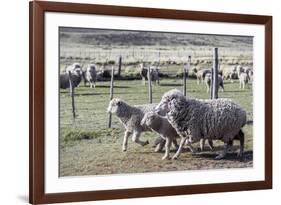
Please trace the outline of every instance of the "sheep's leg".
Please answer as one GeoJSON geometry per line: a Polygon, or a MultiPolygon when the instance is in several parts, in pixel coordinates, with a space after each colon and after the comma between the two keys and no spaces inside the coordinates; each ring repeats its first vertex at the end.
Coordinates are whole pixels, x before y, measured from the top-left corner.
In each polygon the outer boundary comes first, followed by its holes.
{"type": "Polygon", "coordinates": [[[164,142],[159,143],[156,147],[154,151],[157,152],[161,152],[162,151],[164,146],[165,146],[165,140],[162,141],[164,142]]]}
{"type": "Polygon", "coordinates": [[[128,139],[131,134],[131,132],[127,131],[125,131],[123,141],[122,149],[125,153],[126,149],[127,151],[128,139]]]}
{"type": "Polygon", "coordinates": [[[204,151],[205,138],[204,140],[203,137],[200,141],[200,150],[203,151],[204,151]]]}
{"type": "Polygon", "coordinates": [[[188,142],[187,147],[190,149],[191,153],[196,153],[196,151],[190,142],[189,144],[188,142]]]}
{"type": "Polygon", "coordinates": [[[94,87],[93,86],[92,82],[90,80],[90,88],[94,87]]]}
{"type": "Polygon", "coordinates": [[[208,139],[207,143],[208,141],[208,147],[211,149],[209,150],[213,150],[214,149],[213,142],[211,139],[208,139]]]}
{"type": "Polygon", "coordinates": [[[173,159],[177,159],[179,156],[181,152],[185,142],[187,138],[188,137],[181,137],[181,139],[179,147],[176,153],[173,157],[173,159]]]}
{"type": "Polygon", "coordinates": [[[153,145],[151,146],[154,148],[163,141],[166,141],[161,137],[160,136],[156,138],[153,145]]]}
{"type": "Polygon", "coordinates": [[[238,157],[242,159],[243,158],[244,148],[244,134],[241,129],[239,132],[240,147],[240,148],[239,152],[237,156],[238,157]]]}
{"type": "Polygon", "coordinates": [[[168,137],[166,138],[165,149],[165,154],[162,158],[162,160],[169,159],[170,159],[169,152],[170,154],[170,149],[172,140],[168,137]]]}
{"type": "Polygon", "coordinates": [[[224,86],[225,85],[221,84],[222,92],[224,92],[224,86]]]}
{"type": "Polygon", "coordinates": [[[180,148],[179,147],[178,143],[177,142],[176,138],[175,137],[172,141],[173,144],[176,149],[180,148]]]}
{"type": "Polygon", "coordinates": [[[229,143],[224,142],[226,143],[224,143],[224,148],[222,152],[217,156],[214,158],[217,160],[223,159],[226,155],[229,148],[229,143]]]}
{"type": "Polygon", "coordinates": [[[147,141],[142,141],[139,139],[141,134],[140,132],[136,132],[136,130],[133,134],[132,141],[136,143],[142,145],[140,146],[144,146],[148,144],[149,144],[149,143],[148,139],[147,141]]]}
{"type": "Polygon", "coordinates": [[[155,141],[155,146],[156,144],[155,151],[155,152],[159,152],[162,151],[162,150],[165,145],[165,141],[162,137],[158,137],[155,141]]]}

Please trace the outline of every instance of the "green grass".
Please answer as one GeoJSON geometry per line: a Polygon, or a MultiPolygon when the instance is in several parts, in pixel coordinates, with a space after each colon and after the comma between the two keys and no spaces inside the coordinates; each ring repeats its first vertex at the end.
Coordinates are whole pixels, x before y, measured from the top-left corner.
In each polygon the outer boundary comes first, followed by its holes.
{"type": "MultiPolygon", "coordinates": [[[[109,82],[98,82],[96,88],[91,89],[82,85],[75,89],[75,99],[77,118],[73,121],[71,106],[71,99],[67,90],[60,90],[60,176],[67,176],[128,173],[161,171],[182,170],[207,169],[250,167],[252,166],[252,148],[253,144],[252,125],[247,125],[243,128],[246,138],[246,157],[244,162],[240,162],[236,160],[235,156],[230,154],[226,160],[217,161],[213,160],[217,150],[218,151],[222,149],[222,142],[215,141],[216,151],[214,152],[207,151],[193,156],[189,152],[183,153],[178,161],[161,161],[162,153],[154,153],[153,148],[149,145],[142,147],[137,144],[129,142],[128,150],[125,154],[121,150],[124,128],[115,115],[112,118],[112,128],[108,130],[108,115],[106,112],[109,100],[109,82]]],[[[130,81],[115,81],[114,96],[122,99],[131,104],[144,104],[148,103],[147,86],[143,86],[140,80],[134,80],[130,81]]],[[[242,106],[247,112],[248,120],[253,120],[252,91],[251,84],[246,90],[240,90],[238,82],[231,83],[225,81],[225,92],[219,92],[219,97],[230,98],[242,106]]],[[[153,102],[158,104],[164,92],[174,88],[182,88],[182,79],[162,79],[159,86],[153,86],[153,102]]],[[[187,92],[188,96],[204,99],[210,98],[204,84],[197,85],[196,81],[191,79],[187,81],[187,92]]],[[[148,139],[151,145],[157,136],[155,133],[145,133],[141,139],[148,139]]]]}

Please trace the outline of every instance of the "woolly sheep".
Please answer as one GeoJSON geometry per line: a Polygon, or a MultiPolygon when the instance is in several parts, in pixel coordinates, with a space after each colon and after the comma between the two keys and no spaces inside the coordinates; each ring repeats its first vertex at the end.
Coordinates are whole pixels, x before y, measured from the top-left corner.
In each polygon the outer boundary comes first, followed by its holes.
{"type": "Polygon", "coordinates": [[[66,67],[65,71],[68,75],[69,71],[70,71],[72,75],[80,76],[80,77],[82,76],[82,72],[83,72],[81,67],[79,63],[73,63],[73,64],[66,67]]]}
{"type": "Polygon", "coordinates": [[[171,143],[176,140],[176,137],[179,137],[176,131],[171,125],[166,118],[157,114],[153,112],[146,112],[141,122],[141,125],[149,127],[150,129],[159,134],[162,138],[166,140],[165,147],[165,154],[162,158],[162,160],[167,159],[169,159],[169,155],[170,151],[171,143]]]}
{"type": "MultiPolygon", "coordinates": [[[[60,74],[59,79],[60,88],[62,89],[66,89],[70,87],[69,78],[69,74],[65,73],[64,74],[60,74]]],[[[81,77],[76,75],[72,75],[72,78],[73,86],[76,87],[80,84],[81,81],[81,77]]]]}
{"type": "Polygon", "coordinates": [[[156,106],[156,111],[163,111],[167,112],[167,118],[171,125],[174,127],[181,138],[179,148],[173,158],[174,159],[178,158],[185,142],[192,143],[200,140],[201,139],[218,139],[224,141],[224,150],[215,159],[223,159],[227,153],[229,147],[234,139],[240,139],[240,150],[237,157],[242,157],[244,148],[244,134],[241,129],[246,123],[246,113],[244,109],[230,100],[226,99],[202,100],[187,98],[179,91],[174,89],[165,93],[162,97],[161,102],[156,106]]]}
{"type": "Polygon", "coordinates": [[[60,74],[60,88],[67,89],[65,88],[69,88],[69,72],[70,72],[72,77],[72,81],[75,87],[78,87],[82,79],[83,72],[81,67],[79,63],[73,63],[73,64],[66,67],[65,72],[66,73],[60,74]]]}
{"type": "MultiPolygon", "coordinates": [[[[205,79],[205,83],[207,88],[207,92],[211,91],[210,90],[211,84],[211,73],[207,73],[209,74],[206,74],[205,79]]],[[[218,75],[218,86],[222,88],[222,91],[224,91],[224,84],[223,79],[221,75],[218,75]]]]}
{"type": "Polygon", "coordinates": [[[85,75],[85,81],[86,79],[85,83],[86,82],[88,81],[90,84],[90,88],[94,87],[95,89],[97,78],[96,66],[95,64],[92,64],[88,65],[84,75],[85,75]]]}
{"type": "Polygon", "coordinates": [[[76,63],[73,63],[73,64],[66,67],[65,72],[65,73],[60,74],[59,79],[60,88],[65,89],[69,88],[70,87],[69,78],[69,72],[70,72],[74,88],[75,87],[79,86],[79,85],[82,79],[82,70],[80,64],[76,63]]]}
{"type": "MultiPolygon", "coordinates": [[[[159,85],[160,83],[160,79],[159,74],[160,76],[159,69],[159,68],[152,66],[150,68],[150,75],[151,81],[156,83],[159,85]]],[[[145,86],[146,83],[147,78],[148,80],[148,68],[143,66],[145,65],[142,62],[139,67],[140,67],[140,74],[142,78],[142,81],[145,86]]]]}
{"type": "Polygon", "coordinates": [[[196,72],[197,82],[198,86],[199,85],[201,81],[202,84],[205,78],[206,74],[211,73],[211,69],[202,69],[196,72]]]}
{"type": "Polygon", "coordinates": [[[126,129],[124,135],[122,150],[125,151],[127,150],[128,139],[131,134],[133,142],[137,143],[143,146],[144,146],[150,143],[147,141],[142,141],[139,139],[141,135],[141,133],[147,131],[152,131],[147,126],[143,125],[141,125],[141,121],[145,113],[151,111],[155,108],[156,104],[139,105],[133,106],[130,105],[120,99],[116,98],[115,98],[111,100],[107,109],[107,112],[111,113],[115,113],[118,118],[125,128],[126,129]]]}
{"type": "Polygon", "coordinates": [[[253,68],[247,67],[245,70],[245,71],[247,74],[250,82],[253,82],[253,68]]]}
{"type": "Polygon", "coordinates": [[[249,80],[249,77],[247,73],[243,72],[241,74],[240,72],[239,79],[239,85],[240,89],[244,89],[243,90],[245,89],[245,85],[248,84],[249,80]]]}
{"type": "MultiPolygon", "coordinates": [[[[196,72],[197,84],[200,84],[200,82],[203,83],[205,79],[206,75],[209,75],[207,74],[211,75],[212,71],[211,70],[213,69],[209,68],[207,69],[202,69],[196,72]]],[[[223,75],[223,71],[221,70],[219,70],[218,74],[222,75],[221,76],[223,75]]]]}
{"type": "MultiPolygon", "coordinates": [[[[141,125],[144,125],[148,127],[153,131],[159,134],[165,144],[165,154],[162,158],[163,160],[166,159],[170,159],[170,156],[169,156],[171,144],[173,141],[173,143],[178,150],[177,140],[175,139],[179,137],[179,136],[176,131],[171,125],[166,117],[158,115],[158,114],[153,111],[151,112],[147,112],[144,116],[141,122],[141,125]]],[[[202,139],[200,142],[200,147],[203,152],[204,146],[204,142],[202,139]]],[[[213,145],[211,140],[208,141],[208,142],[211,149],[213,149],[213,145]]],[[[159,141],[158,145],[161,145],[162,141],[159,141]]]]}

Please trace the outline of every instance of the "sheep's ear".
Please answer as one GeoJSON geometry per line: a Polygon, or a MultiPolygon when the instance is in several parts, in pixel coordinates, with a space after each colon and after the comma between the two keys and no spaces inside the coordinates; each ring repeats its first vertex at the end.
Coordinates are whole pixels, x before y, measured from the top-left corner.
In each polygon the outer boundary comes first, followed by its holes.
{"type": "Polygon", "coordinates": [[[121,105],[121,101],[117,101],[117,103],[116,103],[118,106],[121,105]]]}

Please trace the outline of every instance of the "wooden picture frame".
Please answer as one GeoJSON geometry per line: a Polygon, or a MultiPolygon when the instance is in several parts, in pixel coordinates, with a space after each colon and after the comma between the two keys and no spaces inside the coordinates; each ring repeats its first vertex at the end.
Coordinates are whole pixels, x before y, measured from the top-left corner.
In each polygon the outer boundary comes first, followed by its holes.
{"type": "Polygon", "coordinates": [[[29,74],[30,82],[29,89],[30,93],[29,116],[30,131],[29,148],[29,200],[32,204],[99,200],[161,196],[191,194],[221,192],[264,189],[272,189],[272,17],[268,16],[222,13],[177,10],[144,8],[97,5],[87,4],[65,3],[38,1],[34,1],[29,3],[29,22],[30,20],[29,41],[30,52],[29,54],[30,70],[29,74]],[[44,130],[45,132],[44,117],[45,88],[44,79],[44,55],[45,51],[44,38],[44,16],[45,12],[60,12],[84,14],[92,14],[118,16],[168,19],[187,20],[214,22],[256,24],[265,26],[265,48],[264,52],[265,58],[265,131],[264,135],[265,139],[264,150],[265,148],[265,181],[259,181],[241,182],[208,184],[157,187],[126,189],[94,191],[87,191],[63,193],[56,193],[46,194],[44,186],[45,167],[44,160],[45,153],[44,140],[44,130]]]}

